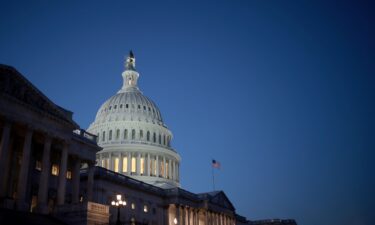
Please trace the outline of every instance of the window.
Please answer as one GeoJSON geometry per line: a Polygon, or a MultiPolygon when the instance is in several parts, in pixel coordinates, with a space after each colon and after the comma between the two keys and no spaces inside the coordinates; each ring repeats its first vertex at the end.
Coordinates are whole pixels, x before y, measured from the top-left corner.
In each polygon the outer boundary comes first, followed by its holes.
{"type": "Polygon", "coordinates": [[[111,107],[110,105],[109,110],[111,110],[112,106],[111,107]]]}
{"type": "Polygon", "coordinates": [[[143,139],[143,130],[140,130],[140,139],[143,139]]]}
{"type": "Polygon", "coordinates": [[[135,138],[135,129],[132,129],[132,140],[136,139],[135,138]]]}
{"type": "Polygon", "coordinates": [[[118,140],[120,136],[120,130],[118,128],[116,131],[116,140],[118,140]]]}
{"type": "Polygon", "coordinates": [[[166,172],[165,176],[166,178],[170,178],[169,175],[169,164],[167,161],[165,167],[166,165],[166,172]]]}
{"type": "Polygon", "coordinates": [[[126,128],[124,131],[124,139],[126,140],[128,137],[128,130],[126,128]]]}
{"type": "Polygon", "coordinates": [[[131,209],[133,209],[134,211],[135,207],[135,203],[131,203],[131,209]]]}
{"type": "Polygon", "coordinates": [[[151,111],[151,109],[152,108],[148,107],[148,111],[151,111]]]}
{"type": "Polygon", "coordinates": [[[163,161],[159,161],[159,175],[160,177],[164,177],[164,165],[163,161]]]}
{"type": "Polygon", "coordinates": [[[56,164],[52,164],[52,168],[51,171],[52,175],[57,176],[59,175],[59,166],[56,164]]]}
{"type": "Polygon", "coordinates": [[[135,108],[133,103],[132,106],[133,110],[135,108]]]}
{"type": "Polygon", "coordinates": [[[151,132],[147,131],[147,141],[150,141],[150,133],[151,132]]]}
{"type": "Polygon", "coordinates": [[[113,140],[112,139],[112,130],[110,130],[109,133],[109,141],[113,140]]]}
{"type": "Polygon", "coordinates": [[[120,108],[124,107],[122,106],[124,105],[120,104],[120,108]]]}
{"type": "Polygon", "coordinates": [[[127,171],[128,163],[128,158],[127,157],[123,157],[123,166],[122,171],[125,172],[129,172],[127,171]]]}
{"type": "Polygon", "coordinates": [[[39,171],[43,170],[42,169],[42,164],[40,160],[37,160],[36,162],[35,169],[39,171]]]}
{"type": "Polygon", "coordinates": [[[114,108],[115,110],[117,107],[117,105],[115,105],[114,108]]]}
{"type": "Polygon", "coordinates": [[[138,109],[141,109],[141,107],[142,106],[138,105],[138,109]]]}
{"type": "Polygon", "coordinates": [[[125,107],[128,108],[129,108],[129,105],[127,103],[125,107]]]}
{"type": "Polygon", "coordinates": [[[136,172],[136,159],[137,158],[133,157],[131,159],[131,172],[134,173],[136,172]]]}
{"type": "Polygon", "coordinates": [[[114,161],[114,168],[115,172],[119,172],[119,159],[117,156],[114,161]]]}
{"type": "Polygon", "coordinates": [[[146,213],[148,212],[148,209],[147,205],[144,205],[143,211],[146,213]]]}
{"type": "Polygon", "coordinates": [[[161,143],[161,135],[159,133],[159,138],[158,139],[160,145],[161,143]]]}
{"type": "Polygon", "coordinates": [[[140,159],[140,174],[143,175],[144,174],[145,162],[144,164],[145,161],[143,157],[140,159]]]}
{"type": "Polygon", "coordinates": [[[156,133],[154,131],[153,136],[153,141],[155,144],[156,140],[156,133]]]}
{"type": "Polygon", "coordinates": [[[105,141],[105,131],[103,131],[102,137],[102,141],[105,141]]]}
{"type": "Polygon", "coordinates": [[[68,179],[72,179],[72,173],[69,169],[66,174],[66,178],[68,179]]]}
{"type": "Polygon", "coordinates": [[[143,106],[143,109],[146,110],[146,106],[143,106]]]}

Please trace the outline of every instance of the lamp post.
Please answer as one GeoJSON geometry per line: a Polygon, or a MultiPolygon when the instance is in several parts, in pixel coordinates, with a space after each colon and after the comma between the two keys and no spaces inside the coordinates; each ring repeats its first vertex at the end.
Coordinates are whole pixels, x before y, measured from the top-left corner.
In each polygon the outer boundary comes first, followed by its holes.
{"type": "Polygon", "coordinates": [[[111,204],[112,206],[117,207],[117,218],[116,225],[120,225],[121,224],[120,219],[120,207],[126,206],[126,201],[124,201],[123,202],[122,197],[119,193],[117,196],[116,194],[116,201],[112,201],[111,204]]]}

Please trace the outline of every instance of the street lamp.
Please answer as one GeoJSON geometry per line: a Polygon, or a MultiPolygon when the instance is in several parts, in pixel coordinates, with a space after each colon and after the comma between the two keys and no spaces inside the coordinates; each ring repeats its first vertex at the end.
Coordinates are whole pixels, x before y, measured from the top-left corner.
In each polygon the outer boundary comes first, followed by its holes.
{"type": "Polygon", "coordinates": [[[122,196],[119,194],[117,195],[116,196],[116,201],[112,201],[111,204],[112,206],[117,207],[117,218],[116,225],[120,225],[121,224],[120,221],[120,207],[126,206],[126,201],[124,200],[122,200],[122,196]]]}

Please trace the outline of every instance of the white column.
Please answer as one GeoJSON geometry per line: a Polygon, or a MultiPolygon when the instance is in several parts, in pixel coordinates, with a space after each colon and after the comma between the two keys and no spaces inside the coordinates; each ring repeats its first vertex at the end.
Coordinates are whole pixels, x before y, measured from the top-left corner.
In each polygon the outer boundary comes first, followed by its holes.
{"type": "Polygon", "coordinates": [[[186,224],[190,225],[191,223],[190,224],[191,220],[190,222],[191,219],[190,208],[187,208],[187,219],[188,223],[186,224]]]}
{"type": "Polygon", "coordinates": [[[57,203],[59,205],[63,205],[65,202],[65,197],[66,181],[67,159],[68,161],[68,143],[64,143],[63,150],[62,148],[61,154],[61,158],[59,176],[58,180],[59,180],[58,184],[57,203]]]}
{"type": "Polygon", "coordinates": [[[156,161],[155,159],[156,167],[156,177],[159,177],[159,159],[157,154],[156,156],[156,161]]]}
{"type": "Polygon", "coordinates": [[[127,170],[127,174],[130,175],[131,173],[131,163],[132,159],[131,161],[132,156],[130,152],[128,152],[127,157],[127,162],[128,160],[127,167],[128,167],[127,170]]]}
{"type": "Polygon", "coordinates": [[[72,203],[75,204],[79,203],[79,192],[80,176],[81,160],[78,158],[77,158],[74,163],[73,173],[72,182],[72,203]]]}
{"type": "Polygon", "coordinates": [[[169,179],[173,179],[171,177],[172,172],[171,174],[171,168],[172,168],[171,164],[171,160],[169,158],[168,163],[168,172],[167,176],[169,179]]]}
{"type": "Polygon", "coordinates": [[[147,166],[146,171],[146,175],[149,176],[150,176],[150,155],[148,152],[147,157],[147,159],[146,168],[147,166]]]}
{"type": "Polygon", "coordinates": [[[123,157],[121,151],[118,156],[119,158],[119,167],[118,172],[121,174],[123,174],[123,157]]]}
{"type": "Polygon", "coordinates": [[[39,212],[44,214],[48,213],[48,208],[47,204],[48,196],[48,187],[50,172],[50,152],[52,140],[52,138],[48,136],[47,135],[44,144],[43,154],[42,163],[42,170],[40,176],[39,182],[38,197],[38,207],[37,207],[39,212]]]}
{"type": "Polygon", "coordinates": [[[88,173],[87,190],[87,201],[92,201],[93,199],[93,190],[94,176],[95,168],[94,163],[88,163],[88,173]]]}
{"type": "Polygon", "coordinates": [[[113,155],[112,153],[109,153],[109,169],[112,171],[114,171],[114,168],[113,155]]]}
{"type": "Polygon", "coordinates": [[[173,161],[172,164],[173,165],[172,168],[172,179],[175,180],[176,180],[175,177],[176,179],[175,174],[175,161],[173,161]]]}
{"type": "Polygon", "coordinates": [[[0,146],[0,198],[4,198],[7,194],[8,180],[9,154],[10,139],[11,127],[11,123],[7,121],[6,120],[3,128],[0,146]]]}
{"type": "Polygon", "coordinates": [[[140,175],[140,153],[137,153],[136,164],[136,175],[140,175]]]}
{"type": "MultiPolygon", "coordinates": [[[[177,220],[177,224],[181,224],[180,216],[180,212],[179,205],[175,205],[176,213],[175,217],[177,220]]],[[[173,218],[172,223],[174,219],[175,218],[173,218]]]]}
{"type": "Polygon", "coordinates": [[[27,210],[27,206],[25,201],[26,191],[28,176],[30,157],[32,140],[33,131],[29,128],[28,129],[25,138],[23,148],[21,165],[18,182],[17,189],[17,208],[21,210],[27,210]]]}
{"type": "Polygon", "coordinates": [[[166,178],[167,178],[166,171],[167,171],[166,168],[166,160],[164,155],[163,158],[163,177],[166,178]]]}

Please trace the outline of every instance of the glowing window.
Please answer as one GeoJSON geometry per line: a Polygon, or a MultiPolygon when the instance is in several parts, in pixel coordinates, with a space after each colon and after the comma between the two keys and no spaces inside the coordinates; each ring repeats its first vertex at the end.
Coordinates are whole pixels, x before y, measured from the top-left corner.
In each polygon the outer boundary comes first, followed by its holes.
{"type": "Polygon", "coordinates": [[[143,176],[144,173],[145,163],[144,164],[145,161],[143,157],[140,159],[140,172],[143,176]]]}
{"type": "Polygon", "coordinates": [[[56,164],[52,164],[52,168],[51,171],[52,175],[57,176],[59,175],[59,166],[56,164]]]}
{"type": "Polygon", "coordinates": [[[36,162],[35,169],[39,171],[43,170],[42,169],[42,165],[41,161],[37,160],[36,162]]]}
{"type": "Polygon", "coordinates": [[[133,209],[135,209],[135,204],[133,203],[131,203],[131,209],[135,210],[133,209]]]}
{"type": "Polygon", "coordinates": [[[159,161],[159,176],[164,177],[164,165],[163,161],[159,161]]]}
{"type": "Polygon", "coordinates": [[[114,168],[115,172],[119,172],[119,158],[116,157],[114,161],[114,168]]]}
{"type": "Polygon", "coordinates": [[[123,157],[123,166],[122,171],[125,172],[129,172],[127,171],[128,163],[128,158],[127,157],[123,157]]]}
{"type": "Polygon", "coordinates": [[[69,169],[66,174],[66,178],[68,179],[72,179],[72,173],[69,169]]]}
{"type": "Polygon", "coordinates": [[[136,172],[136,159],[137,158],[133,157],[131,159],[131,172],[136,172]]]}

